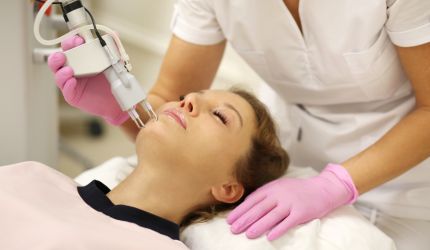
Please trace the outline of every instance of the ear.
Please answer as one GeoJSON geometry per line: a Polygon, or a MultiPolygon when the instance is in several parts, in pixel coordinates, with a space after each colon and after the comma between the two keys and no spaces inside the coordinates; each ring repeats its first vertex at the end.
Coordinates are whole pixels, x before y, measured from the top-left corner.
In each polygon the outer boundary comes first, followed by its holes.
{"type": "Polygon", "coordinates": [[[233,203],[237,201],[242,197],[244,193],[244,186],[236,181],[235,181],[233,182],[211,187],[211,193],[212,195],[217,201],[225,203],[233,203]]]}

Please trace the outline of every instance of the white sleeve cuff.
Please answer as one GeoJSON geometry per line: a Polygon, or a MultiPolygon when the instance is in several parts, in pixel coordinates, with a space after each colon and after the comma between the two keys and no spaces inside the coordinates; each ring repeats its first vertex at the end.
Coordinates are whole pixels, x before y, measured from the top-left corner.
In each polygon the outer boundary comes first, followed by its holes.
{"type": "Polygon", "coordinates": [[[201,45],[211,45],[216,44],[224,40],[225,40],[224,35],[220,32],[215,32],[197,29],[188,25],[188,24],[182,21],[178,18],[175,23],[172,27],[172,32],[178,37],[188,42],[201,45]]]}
{"type": "Polygon", "coordinates": [[[423,25],[410,30],[402,31],[393,31],[387,30],[392,42],[396,45],[402,47],[411,47],[421,45],[430,42],[430,23],[427,23],[423,25]]]}
{"type": "MultiPolygon", "coordinates": [[[[224,34],[218,24],[210,20],[203,20],[199,18],[195,20],[192,19],[192,17],[186,17],[190,20],[186,20],[186,18],[181,16],[179,9],[176,5],[173,16],[170,26],[172,31],[177,37],[178,37],[188,42],[200,45],[213,45],[225,40],[224,34]],[[191,24],[192,21],[196,22],[191,24]]],[[[212,17],[207,17],[209,19],[212,17]]]]}

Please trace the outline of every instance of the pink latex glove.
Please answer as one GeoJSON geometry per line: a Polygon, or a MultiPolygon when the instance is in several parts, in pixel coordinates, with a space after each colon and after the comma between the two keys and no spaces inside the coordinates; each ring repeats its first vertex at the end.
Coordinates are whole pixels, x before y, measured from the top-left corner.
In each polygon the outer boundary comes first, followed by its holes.
{"type": "MultiPolygon", "coordinates": [[[[73,77],[74,73],[72,68],[64,65],[66,61],[65,55],[61,52],[57,52],[50,55],[48,59],[48,65],[49,67],[55,75],[55,80],[57,85],[61,91],[67,103],[74,107],[78,108],[93,115],[99,116],[103,118],[109,123],[113,125],[119,125],[126,121],[129,117],[127,112],[122,111],[112,94],[110,89],[110,85],[102,73],[92,77],[78,78],[73,77]]],[[[74,36],[63,41],[61,45],[63,50],[64,51],[68,50],[84,43],[84,39],[78,36],[74,36]]]]}
{"type": "Polygon", "coordinates": [[[271,182],[258,189],[245,199],[246,200],[229,214],[227,221],[231,226],[231,231],[236,234],[246,231],[246,236],[251,239],[256,238],[268,231],[267,237],[270,241],[278,238],[291,228],[323,216],[340,206],[353,203],[357,199],[358,193],[352,180],[346,169],[339,165],[332,164],[328,164],[324,170],[317,176],[307,179],[282,178],[271,182]]]}

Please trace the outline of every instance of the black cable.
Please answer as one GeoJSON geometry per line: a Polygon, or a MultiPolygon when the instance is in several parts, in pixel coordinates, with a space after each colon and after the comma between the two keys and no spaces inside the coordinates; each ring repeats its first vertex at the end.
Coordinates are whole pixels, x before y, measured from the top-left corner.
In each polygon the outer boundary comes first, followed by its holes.
{"type": "Polygon", "coordinates": [[[101,45],[102,45],[102,47],[106,46],[106,42],[105,41],[100,34],[96,26],[94,17],[92,15],[88,9],[84,7],[85,11],[87,12],[91,19],[95,32],[96,35],[99,40],[101,45]]]}

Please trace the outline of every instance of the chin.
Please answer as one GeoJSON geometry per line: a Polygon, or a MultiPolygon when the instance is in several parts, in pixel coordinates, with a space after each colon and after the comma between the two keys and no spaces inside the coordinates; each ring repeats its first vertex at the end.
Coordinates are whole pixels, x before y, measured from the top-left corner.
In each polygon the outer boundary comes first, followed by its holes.
{"type": "Polygon", "coordinates": [[[151,131],[143,135],[141,139],[136,143],[136,152],[139,156],[140,159],[144,159],[148,162],[156,163],[161,166],[178,167],[184,159],[183,145],[181,145],[180,140],[170,137],[165,134],[161,134],[155,133],[151,131]]]}

